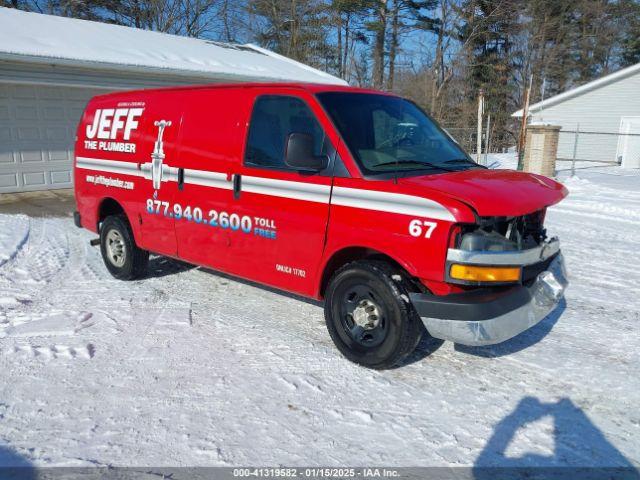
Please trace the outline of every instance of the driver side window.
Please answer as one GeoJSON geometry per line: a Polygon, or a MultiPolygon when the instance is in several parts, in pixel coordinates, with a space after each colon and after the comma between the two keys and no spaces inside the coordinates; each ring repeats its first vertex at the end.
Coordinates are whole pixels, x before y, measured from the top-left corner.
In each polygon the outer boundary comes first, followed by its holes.
{"type": "Polygon", "coordinates": [[[258,97],[254,105],[250,123],[244,163],[247,165],[265,168],[284,169],[290,169],[285,163],[285,148],[288,136],[292,133],[305,133],[311,135],[314,140],[314,155],[321,155],[325,149],[325,133],[313,113],[303,100],[296,97],[276,95],[266,95],[258,97]]]}

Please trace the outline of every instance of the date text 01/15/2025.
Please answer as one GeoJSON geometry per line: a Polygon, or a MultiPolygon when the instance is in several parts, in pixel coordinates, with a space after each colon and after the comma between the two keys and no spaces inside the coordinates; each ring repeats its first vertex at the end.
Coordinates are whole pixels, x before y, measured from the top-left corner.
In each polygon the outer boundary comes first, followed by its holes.
{"type": "Polygon", "coordinates": [[[213,209],[209,210],[206,218],[200,207],[184,206],[178,203],[172,204],[166,201],[146,199],[146,210],[148,214],[160,215],[177,220],[184,220],[216,228],[228,229],[248,234],[252,233],[257,236],[275,240],[277,237],[277,231],[275,223],[273,219],[258,217],[253,217],[246,215],[241,215],[213,209]]]}

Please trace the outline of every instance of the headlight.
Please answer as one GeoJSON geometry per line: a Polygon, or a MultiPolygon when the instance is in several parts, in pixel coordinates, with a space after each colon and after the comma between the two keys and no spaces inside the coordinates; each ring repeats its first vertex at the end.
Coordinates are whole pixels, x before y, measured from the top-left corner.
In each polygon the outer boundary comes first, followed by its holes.
{"type": "Polygon", "coordinates": [[[475,282],[519,282],[521,275],[521,267],[491,267],[468,265],[452,264],[450,268],[450,277],[454,279],[475,282]]]}
{"type": "Polygon", "coordinates": [[[517,244],[499,233],[494,231],[490,232],[486,232],[482,230],[476,230],[462,235],[460,241],[459,249],[473,251],[493,251],[497,252],[502,251],[513,251],[517,250],[517,244]]]}

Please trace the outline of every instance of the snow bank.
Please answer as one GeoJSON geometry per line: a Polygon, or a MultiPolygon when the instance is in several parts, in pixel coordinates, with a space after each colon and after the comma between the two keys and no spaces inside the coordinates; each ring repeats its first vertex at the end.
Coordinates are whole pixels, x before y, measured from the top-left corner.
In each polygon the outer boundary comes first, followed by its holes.
{"type": "Polygon", "coordinates": [[[232,45],[109,24],[26,12],[0,7],[0,56],[11,59],[16,57],[33,60],[56,59],[64,63],[83,64],[88,67],[102,65],[117,69],[129,67],[166,70],[174,74],[203,74],[212,78],[224,78],[232,80],[264,79],[280,81],[287,80],[318,83],[347,84],[343,80],[298,62],[252,45],[232,45]]]}

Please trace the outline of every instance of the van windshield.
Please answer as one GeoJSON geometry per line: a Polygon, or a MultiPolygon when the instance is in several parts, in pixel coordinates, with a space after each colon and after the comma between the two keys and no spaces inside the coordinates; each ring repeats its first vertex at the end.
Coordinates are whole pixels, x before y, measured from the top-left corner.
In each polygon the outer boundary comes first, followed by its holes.
{"type": "Polygon", "coordinates": [[[327,92],[316,95],[333,121],[364,174],[374,175],[394,172],[403,173],[415,172],[421,174],[464,170],[472,168],[485,168],[472,161],[465,152],[425,113],[410,101],[394,96],[360,93],[336,92],[327,92]]]}

